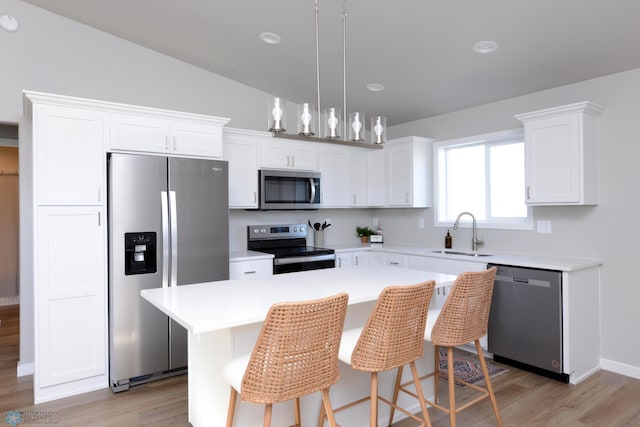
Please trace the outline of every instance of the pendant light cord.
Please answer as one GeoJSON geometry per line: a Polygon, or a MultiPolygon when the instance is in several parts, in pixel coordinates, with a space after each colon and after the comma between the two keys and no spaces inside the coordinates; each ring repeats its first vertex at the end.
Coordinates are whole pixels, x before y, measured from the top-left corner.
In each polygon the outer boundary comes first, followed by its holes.
{"type": "Polygon", "coordinates": [[[316,72],[317,94],[317,113],[318,119],[317,123],[318,129],[318,134],[320,134],[320,127],[322,123],[321,116],[320,91],[320,70],[319,47],[319,30],[318,19],[319,13],[318,0],[315,0],[315,21],[316,55],[316,72]]]}
{"type": "Polygon", "coordinates": [[[343,21],[343,136],[342,136],[345,141],[347,138],[347,127],[348,123],[347,118],[347,98],[346,94],[347,90],[346,71],[346,61],[347,57],[346,52],[347,42],[346,44],[347,34],[347,19],[346,4],[346,0],[343,0],[343,9],[342,13],[343,21]]]}

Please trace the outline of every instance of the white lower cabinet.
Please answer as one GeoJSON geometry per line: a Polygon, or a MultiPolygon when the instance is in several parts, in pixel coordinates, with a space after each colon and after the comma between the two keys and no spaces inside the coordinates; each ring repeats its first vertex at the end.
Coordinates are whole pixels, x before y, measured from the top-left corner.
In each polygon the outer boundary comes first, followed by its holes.
{"type": "Polygon", "coordinates": [[[35,310],[36,363],[34,377],[34,399],[36,403],[75,394],[80,390],[87,391],[107,386],[107,339],[106,234],[104,207],[43,206],[36,209],[36,224],[35,281],[38,285],[34,288],[35,310]]]}
{"type": "Polygon", "coordinates": [[[336,253],[336,268],[343,268],[351,266],[367,265],[370,264],[370,252],[367,250],[355,250],[357,251],[340,252],[336,253]]]}
{"type": "Polygon", "coordinates": [[[388,252],[385,255],[385,265],[403,268],[408,268],[408,255],[404,254],[388,252]]]}
{"type": "Polygon", "coordinates": [[[262,259],[260,260],[254,260],[232,261],[230,262],[229,273],[229,279],[245,279],[257,277],[265,277],[273,275],[273,259],[262,259]]]}

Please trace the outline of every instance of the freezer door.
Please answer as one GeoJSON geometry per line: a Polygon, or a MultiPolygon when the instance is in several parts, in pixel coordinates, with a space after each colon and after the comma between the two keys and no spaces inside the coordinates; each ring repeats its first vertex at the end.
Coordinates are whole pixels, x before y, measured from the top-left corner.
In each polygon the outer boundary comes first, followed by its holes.
{"type": "Polygon", "coordinates": [[[162,206],[162,194],[167,192],[167,162],[165,157],[113,154],[109,157],[109,197],[108,212],[109,234],[109,313],[110,335],[110,373],[112,385],[118,381],[167,370],[169,357],[168,342],[168,317],[140,297],[140,290],[163,287],[162,277],[168,266],[162,256],[165,242],[161,212],[162,206]],[[155,273],[125,274],[125,263],[131,261],[125,253],[125,233],[154,233],[157,245],[155,273]]]}
{"type": "MultiPolygon", "coordinates": [[[[172,286],[221,280],[226,280],[229,276],[229,251],[228,174],[228,163],[223,161],[177,158],[169,158],[169,169],[170,212],[175,215],[172,219],[173,237],[171,282],[172,286]]],[[[178,368],[187,365],[187,337],[186,330],[171,320],[171,338],[170,369],[178,368]]]]}

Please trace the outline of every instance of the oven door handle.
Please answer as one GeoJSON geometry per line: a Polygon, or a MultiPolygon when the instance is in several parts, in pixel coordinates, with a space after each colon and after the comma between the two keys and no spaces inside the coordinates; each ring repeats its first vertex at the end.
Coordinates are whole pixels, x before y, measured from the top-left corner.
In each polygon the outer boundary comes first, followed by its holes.
{"type": "Polygon", "coordinates": [[[273,262],[275,266],[276,265],[283,265],[300,263],[313,262],[332,260],[335,260],[336,258],[335,254],[330,254],[328,255],[301,256],[299,257],[275,258],[273,262]]]}

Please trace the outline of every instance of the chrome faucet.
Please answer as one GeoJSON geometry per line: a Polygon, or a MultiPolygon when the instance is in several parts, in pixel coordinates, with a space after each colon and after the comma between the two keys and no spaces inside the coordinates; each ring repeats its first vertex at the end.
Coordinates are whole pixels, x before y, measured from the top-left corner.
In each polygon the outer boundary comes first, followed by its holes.
{"type": "Polygon", "coordinates": [[[477,246],[484,244],[484,241],[478,240],[477,237],[477,228],[475,216],[471,213],[466,211],[460,213],[457,217],[453,226],[453,228],[455,231],[458,227],[460,219],[463,215],[467,215],[471,216],[472,220],[472,249],[474,252],[477,251],[477,246]]]}

